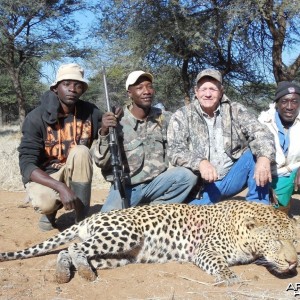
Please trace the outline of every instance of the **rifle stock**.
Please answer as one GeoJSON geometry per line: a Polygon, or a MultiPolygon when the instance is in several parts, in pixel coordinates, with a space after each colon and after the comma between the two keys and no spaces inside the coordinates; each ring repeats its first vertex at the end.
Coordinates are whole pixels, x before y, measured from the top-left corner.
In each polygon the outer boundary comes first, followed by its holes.
{"type": "MultiPolygon", "coordinates": [[[[116,128],[110,126],[109,131],[109,145],[111,156],[111,163],[113,175],[113,181],[114,189],[119,191],[120,196],[122,201],[123,208],[127,208],[130,206],[128,200],[126,196],[124,184],[123,167],[121,153],[117,136],[116,128]]],[[[104,65],[102,69],[104,86],[106,100],[107,110],[108,112],[112,112],[108,91],[106,76],[105,68],[104,65]]]]}

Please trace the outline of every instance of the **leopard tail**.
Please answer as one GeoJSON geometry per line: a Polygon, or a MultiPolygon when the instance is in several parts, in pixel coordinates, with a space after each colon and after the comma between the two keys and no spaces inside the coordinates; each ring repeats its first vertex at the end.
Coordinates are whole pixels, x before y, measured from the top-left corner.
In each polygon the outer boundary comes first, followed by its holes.
{"type": "Polygon", "coordinates": [[[38,244],[20,251],[10,252],[4,252],[0,253],[0,262],[3,261],[13,260],[24,259],[41,255],[49,252],[54,249],[71,241],[78,237],[79,227],[77,223],[69,228],[46,240],[38,244]]]}

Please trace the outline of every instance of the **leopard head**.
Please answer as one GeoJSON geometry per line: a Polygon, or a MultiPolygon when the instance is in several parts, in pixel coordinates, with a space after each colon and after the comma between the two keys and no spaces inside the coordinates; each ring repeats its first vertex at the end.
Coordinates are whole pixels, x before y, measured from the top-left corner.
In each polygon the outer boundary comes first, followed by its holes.
{"type": "Polygon", "coordinates": [[[286,214],[271,207],[266,208],[266,210],[262,210],[254,217],[247,218],[246,222],[245,222],[251,237],[254,241],[254,245],[255,249],[253,249],[258,258],[257,263],[265,265],[271,270],[277,273],[287,273],[296,268],[298,263],[296,247],[295,246],[297,237],[296,236],[296,223],[294,219],[289,218],[286,214]]]}

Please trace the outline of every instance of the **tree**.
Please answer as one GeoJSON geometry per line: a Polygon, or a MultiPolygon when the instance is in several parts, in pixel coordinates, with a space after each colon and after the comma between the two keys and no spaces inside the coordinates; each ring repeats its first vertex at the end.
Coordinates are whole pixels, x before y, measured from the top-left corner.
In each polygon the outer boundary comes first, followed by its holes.
{"type": "MultiPolygon", "coordinates": [[[[272,72],[276,81],[293,78],[299,68],[298,58],[289,66],[285,66],[282,59],[284,50],[291,49],[299,39],[297,24],[300,10],[298,2],[286,0],[279,1],[265,0],[254,0],[250,1],[234,0],[183,1],[175,0],[166,1],[148,0],[127,0],[121,1],[109,0],[96,7],[101,11],[99,22],[93,33],[98,33],[110,46],[109,50],[114,49],[117,55],[116,60],[124,65],[131,65],[130,69],[146,67],[159,77],[165,77],[167,73],[160,72],[167,66],[172,66],[174,72],[170,73],[174,78],[180,78],[180,85],[169,77],[167,82],[176,89],[180,88],[182,95],[181,99],[190,97],[193,90],[193,81],[200,69],[210,67],[218,69],[223,73],[227,87],[239,90],[245,87],[248,92],[250,87],[256,89],[260,86],[264,88],[264,83],[273,82],[272,72]]],[[[172,99],[172,94],[166,95],[168,99],[172,99]]]]}
{"type": "MultiPolygon", "coordinates": [[[[118,105],[123,105],[127,98],[125,87],[125,83],[126,79],[125,77],[126,71],[122,66],[114,65],[106,68],[106,72],[108,91],[111,107],[118,105]]],[[[102,67],[96,68],[102,71],[97,72],[94,76],[89,79],[89,87],[87,91],[82,98],[84,100],[88,100],[96,104],[101,111],[107,111],[107,105],[106,101],[103,80],[102,67]]]]}
{"type": "MultiPolygon", "coordinates": [[[[38,64],[34,60],[30,63],[35,65],[26,65],[22,70],[20,76],[21,83],[24,94],[26,101],[24,104],[24,108],[26,112],[30,111],[38,102],[42,93],[46,88],[39,80],[39,74],[34,70],[39,69],[38,64]]],[[[3,121],[0,121],[0,125],[2,125],[2,122],[7,123],[13,122],[15,123],[18,119],[18,104],[15,95],[14,86],[13,88],[12,82],[7,73],[5,68],[0,75],[0,101],[1,113],[0,117],[4,117],[3,121]]]]}
{"type": "Polygon", "coordinates": [[[0,66],[6,70],[12,82],[13,89],[17,99],[20,124],[22,124],[25,117],[25,105],[26,101],[21,76],[25,67],[36,66],[32,61],[40,60],[48,60],[65,56],[74,57],[79,56],[84,57],[86,50],[82,51],[77,47],[78,41],[69,38],[75,36],[77,28],[76,22],[71,19],[72,14],[77,11],[84,8],[82,1],[68,0],[38,0],[34,1],[26,0],[2,0],[0,3],[0,11],[1,15],[0,24],[0,66]]]}
{"type": "Polygon", "coordinates": [[[262,22],[261,31],[267,39],[262,42],[265,44],[270,43],[272,62],[272,66],[273,72],[276,82],[295,79],[300,67],[300,52],[298,49],[296,57],[290,65],[286,65],[283,60],[283,53],[285,48],[293,49],[295,45],[299,45],[300,31],[299,32],[300,10],[300,5],[299,1],[294,1],[286,0],[282,1],[270,0],[257,0],[258,10],[260,16],[263,21],[262,22]],[[266,27],[262,27],[265,23],[266,27]]]}
{"type": "MultiPolygon", "coordinates": [[[[147,1],[138,0],[134,1],[107,1],[107,6],[100,6],[102,16],[98,29],[99,34],[116,45],[123,46],[122,54],[135,65],[142,62],[157,74],[165,65],[176,67],[178,76],[181,80],[181,85],[169,80],[174,86],[181,86],[182,98],[190,96],[191,90],[194,85],[193,81],[200,69],[207,67],[213,67],[221,70],[224,76],[229,75],[237,80],[255,80],[259,76],[251,59],[255,53],[251,48],[241,45],[241,41],[236,38],[242,31],[235,20],[234,22],[230,14],[230,1],[158,1],[147,1]]],[[[171,99],[173,95],[166,95],[171,99]]]]}
{"type": "Polygon", "coordinates": [[[283,1],[269,0],[254,0],[250,1],[236,0],[231,2],[231,14],[233,18],[239,20],[239,27],[243,29],[244,33],[243,40],[248,39],[248,45],[257,53],[254,61],[260,70],[267,75],[273,74],[275,82],[286,80],[294,80],[299,72],[300,62],[299,40],[300,32],[298,28],[300,13],[300,5],[299,1],[281,0],[283,1]],[[292,54],[292,59],[287,60],[285,56],[292,54]]]}

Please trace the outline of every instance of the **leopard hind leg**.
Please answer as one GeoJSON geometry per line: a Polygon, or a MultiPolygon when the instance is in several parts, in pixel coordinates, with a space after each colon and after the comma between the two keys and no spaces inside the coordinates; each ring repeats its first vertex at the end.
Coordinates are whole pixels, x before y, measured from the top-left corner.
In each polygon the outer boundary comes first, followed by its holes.
{"type": "Polygon", "coordinates": [[[100,252],[96,255],[95,255],[91,261],[92,266],[96,269],[110,269],[124,266],[128,264],[135,263],[138,261],[138,257],[143,247],[144,241],[145,240],[141,239],[136,243],[132,242],[129,247],[125,247],[121,249],[114,249],[113,251],[105,252],[100,252]]]}
{"type": "Polygon", "coordinates": [[[96,279],[96,276],[94,270],[99,269],[109,268],[113,268],[136,262],[138,255],[142,249],[143,243],[143,239],[136,239],[133,241],[129,239],[125,242],[121,242],[113,244],[108,247],[108,243],[104,243],[101,239],[94,237],[90,237],[89,239],[83,242],[79,243],[75,243],[69,246],[68,252],[71,257],[73,264],[78,271],[79,275],[87,280],[92,281],[96,279]]]}
{"type": "Polygon", "coordinates": [[[70,281],[71,277],[72,260],[67,250],[63,250],[61,251],[60,251],[57,258],[56,271],[55,278],[56,276],[56,281],[59,283],[66,283],[70,281]]]}
{"type": "Polygon", "coordinates": [[[79,275],[83,278],[89,281],[94,281],[97,277],[88,260],[88,256],[82,249],[82,245],[86,243],[75,243],[68,248],[68,252],[71,258],[72,262],[72,263],[77,270],[79,275]]]}

